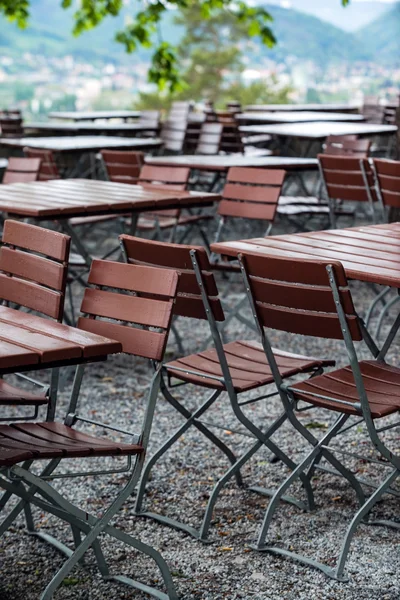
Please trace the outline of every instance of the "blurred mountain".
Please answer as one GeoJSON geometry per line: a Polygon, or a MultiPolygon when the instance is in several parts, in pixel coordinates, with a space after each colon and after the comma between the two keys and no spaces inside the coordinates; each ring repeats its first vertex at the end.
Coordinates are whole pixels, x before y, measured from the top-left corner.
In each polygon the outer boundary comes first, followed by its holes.
{"type": "Polygon", "coordinates": [[[386,12],[390,4],[373,0],[351,0],[350,4],[344,8],[339,0],[270,0],[269,3],[303,12],[314,16],[346,31],[355,31],[377,19],[386,12]]]}
{"type": "Polygon", "coordinates": [[[360,45],[367,46],[370,50],[373,56],[377,57],[380,63],[400,65],[400,2],[393,5],[391,9],[374,22],[358,31],[357,36],[360,45]]]}

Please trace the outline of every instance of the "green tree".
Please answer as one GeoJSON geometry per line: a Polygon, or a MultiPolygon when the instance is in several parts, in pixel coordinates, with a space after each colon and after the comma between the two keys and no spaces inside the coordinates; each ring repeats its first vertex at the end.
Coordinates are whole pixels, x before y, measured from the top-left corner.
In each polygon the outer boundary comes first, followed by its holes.
{"type": "MultiPolygon", "coordinates": [[[[148,75],[149,81],[157,84],[161,90],[167,88],[173,91],[181,88],[181,78],[177,63],[177,55],[174,47],[163,40],[159,31],[159,24],[163,13],[171,7],[182,9],[189,9],[193,4],[192,0],[152,0],[142,5],[143,7],[123,30],[116,33],[116,40],[124,45],[128,52],[133,52],[140,46],[147,48],[154,47],[152,62],[148,75]],[[160,34],[158,42],[154,42],[154,36],[156,32],[160,34]]],[[[267,9],[247,5],[245,0],[198,0],[202,19],[208,19],[215,16],[222,10],[226,11],[244,27],[248,37],[259,37],[263,43],[270,46],[276,42],[270,26],[272,18],[267,9]]],[[[77,35],[96,26],[109,16],[117,16],[121,11],[124,5],[124,0],[80,0],[79,7],[74,14],[74,26],[73,31],[77,35]]],[[[0,10],[8,19],[16,21],[20,27],[24,27],[28,24],[31,0],[0,0],[0,10]]],[[[62,0],[61,4],[65,9],[72,6],[74,0],[62,0]]],[[[343,6],[347,5],[350,0],[340,0],[343,6]]]]}

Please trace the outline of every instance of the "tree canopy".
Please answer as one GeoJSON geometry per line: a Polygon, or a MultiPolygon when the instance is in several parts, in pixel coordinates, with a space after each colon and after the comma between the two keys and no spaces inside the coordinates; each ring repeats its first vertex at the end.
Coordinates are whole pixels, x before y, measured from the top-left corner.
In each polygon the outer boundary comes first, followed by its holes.
{"type": "MultiPolygon", "coordinates": [[[[132,53],[140,46],[153,49],[152,60],[148,75],[149,81],[158,85],[160,90],[167,89],[172,92],[182,89],[182,79],[178,65],[177,49],[162,39],[162,33],[159,26],[162,15],[166,10],[173,8],[181,10],[191,9],[194,0],[151,0],[142,4],[140,9],[126,26],[115,34],[116,41],[124,45],[127,52],[132,53]]],[[[245,0],[196,0],[202,21],[222,14],[237,22],[246,36],[259,38],[267,46],[272,47],[276,42],[271,26],[272,17],[265,8],[248,5],[245,0]]],[[[74,14],[73,34],[77,35],[96,26],[109,16],[118,16],[124,5],[124,0],[80,0],[79,7],[74,14]]],[[[32,0],[0,0],[0,10],[9,20],[14,21],[22,28],[28,26],[32,0]]],[[[73,4],[73,0],[61,0],[62,8],[70,8],[73,4]]],[[[349,4],[350,0],[340,0],[343,6],[349,4]]]]}

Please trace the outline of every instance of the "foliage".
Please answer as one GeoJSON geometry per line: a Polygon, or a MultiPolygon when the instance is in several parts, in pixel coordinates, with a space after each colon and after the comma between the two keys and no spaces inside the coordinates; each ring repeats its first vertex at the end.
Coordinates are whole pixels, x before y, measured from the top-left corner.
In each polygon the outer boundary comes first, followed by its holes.
{"type": "MultiPolygon", "coordinates": [[[[154,49],[149,76],[150,81],[157,84],[160,89],[168,89],[173,92],[183,88],[177,65],[177,55],[173,46],[162,40],[160,34],[158,42],[154,42],[154,34],[159,33],[158,28],[163,13],[169,8],[188,9],[192,6],[194,0],[153,0],[144,4],[143,9],[136,14],[132,22],[127,24],[124,29],[116,33],[116,40],[125,46],[126,52],[132,52],[141,47],[154,49]]],[[[201,20],[203,21],[215,16],[222,12],[238,23],[249,38],[256,37],[260,39],[262,43],[268,46],[274,46],[275,39],[270,26],[272,18],[270,14],[266,9],[247,5],[244,0],[196,0],[200,7],[201,20]]],[[[107,17],[111,16],[116,17],[121,11],[125,0],[80,0],[79,8],[74,15],[74,34],[78,35],[87,30],[94,28],[107,17]]],[[[19,27],[25,27],[29,18],[29,8],[32,0],[0,0],[0,10],[8,19],[16,21],[19,27]]],[[[63,9],[73,6],[73,0],[62,0],[63,9]]],[[[349,0],[340,0],[344,6],[348,4],[349,0]]]]}

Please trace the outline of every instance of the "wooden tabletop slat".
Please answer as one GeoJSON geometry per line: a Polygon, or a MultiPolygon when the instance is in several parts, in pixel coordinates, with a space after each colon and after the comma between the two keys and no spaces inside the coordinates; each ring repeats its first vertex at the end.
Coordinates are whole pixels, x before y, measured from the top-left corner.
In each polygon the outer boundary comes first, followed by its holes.
{"type": "Polygon", "coordinates": [[[211,246],[213,252],[235,258],[240,253],[249,253],[270,256],[284,256],[290,258],[321,259],[337,260],[342,263],[348,277],[352,279],[400,288],[400,223],[302,233],[218,243],[211,246]]]}

